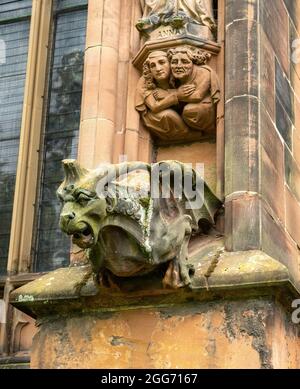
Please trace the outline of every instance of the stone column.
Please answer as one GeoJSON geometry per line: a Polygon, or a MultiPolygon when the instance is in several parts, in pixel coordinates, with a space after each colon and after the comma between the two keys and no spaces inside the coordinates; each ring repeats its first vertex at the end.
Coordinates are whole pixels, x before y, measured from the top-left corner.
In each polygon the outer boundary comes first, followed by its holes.
{"type": "Polygon", "coordinates": [[[97,166],[101,162],[119,162],[120,156],[125,155],[128,160],[140,160],[149,161],[150,150],[149,143],[149,137],[140,130],[140,123],[138,114],[134,108],[135,89],[139,76],[139,71],[131,64],[132,54],[138,51],[140,43],[139,33],[134,26],[134,21],[140,17],[141,12],[139,3],[132,0],[116,0],[108,1],[90,0],[88,6],[88,14],[82,102],[78,157],[83,166],[90,168],[97,166]]]}
{"type": "Polygon", "coordinates": [[[85,167],[90,168],[95,166],[101,162],[112,162],[114,136],[116,125],[116,112],[117,106],[120,102],[117,94],[118,78],[119,48],[120,30],[121,4],[121,0],[108,1],[90,0],[88,4],[88,16],[83,85],[83,94],[78,156],[80,161],[85,167]]]}
{"type": "Polygon", "coordinates": [[[299,219],[294,215],[300,214],[299,177],[299,165],[295,159],[297,142],[291,133],[297,134],[299,128],[293,126],[298,124],[296,112],[299,104],[299,98],[295,87],[294,66],[289,48],[290,43],[289,28],[293,29],[295,14],[288,11],[283,0],[273,2],[244,0],[239,2],[226,0],[226,24],[225,135],[225,187],[226,227],[225,232],[227,249],[232,251],[261,249],[287,266],[295,283],[300,281],[298,246],[300,241],[297,223],[290,221],[299,219]],[[276,38],[277,22],[281,30],[280,39],[276,38]]]}

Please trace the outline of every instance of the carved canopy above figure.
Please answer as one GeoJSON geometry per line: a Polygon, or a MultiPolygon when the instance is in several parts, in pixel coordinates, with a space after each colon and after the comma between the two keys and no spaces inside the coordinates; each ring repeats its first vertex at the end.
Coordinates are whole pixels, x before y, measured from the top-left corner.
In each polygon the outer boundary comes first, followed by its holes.
{"type": "Polygon", "coordinates": [[[205,64],[210,57],[210,54],[199,49],[185,46],[181,46],[167,51],[155,51],[149,55],[143,66],[143,75],[138,83],[136,97],[136,108],[146,126],[155,137],[168,143],[200,139],[204,136],[214,135],[216,127],[216,106],[220,99],[220,90],[218,78],[213,69],[205,64]]]}
{"type": "Polygon", "coordinates": [[[153,30],[162,25],[169,25],[176,29],[181,28],[188,23],[196,24],[208,27],[212,32],[216,26],[214,21],[212,9],[212,0],[140,0],[143,13],[143,17],[137,22],[136,26],[139,31],[148,33],[153,30]]]}

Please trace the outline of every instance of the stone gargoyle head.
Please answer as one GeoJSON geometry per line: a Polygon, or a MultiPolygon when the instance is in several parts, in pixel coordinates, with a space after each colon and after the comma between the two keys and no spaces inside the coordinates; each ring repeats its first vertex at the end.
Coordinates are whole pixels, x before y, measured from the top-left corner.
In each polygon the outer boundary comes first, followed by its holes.
{"type": "Polygon", "coordinates": [[[60,215],[60,227],[62,231],[72,236],[73,243],[84,249],[91,247],[97,243],[99,235],[100,222],[106,217],[106,200],[98,197],[96,191],[96,187],[97,181],[101,178],[99,174],[94,174],[79,166],[77,162],[73,160],[64,160],[63,164],[65,172],[65,179],[57,191],[58,198],[63,202],[63,208],[60,215]]]}
{"type": "Polygon", "coordinates": [[[64,160],[65,179],[57,191],[58,196],[63,205],[60,217],[60,226],[63,232],[71,235],[74,243],[86,251],[86,256],[90,261],[95,274],[100,275],[108,272],[117,277],[125,277],[142,276],[155,270],[163,264],[167,265],[163,282],[164,286],[176,288],[190,284],[190,274],[188,266],[188,246],[191,235],[201,231],[200,224],[213,226],[215,214],[222,205],[202,179],[192,168],[189,172],[190,181],[194,190],[196,180],[201,186],[194,192],[200,201],[197,207],[190,207],[191,201],[187,198],[186,191],[178,196],[178,188],[175,188],[175,180],[179,186],[184,182],[181,174],[185,169],[185,165],[175,161],[166,161],[151,165],[140,162],[123,163],[118,165],[104,164],[94,170],[85,170],[74,160],[64,160]],[[153,176],[157,178],[157,189],[153,191],[154,181],[153,176]],[[163,184],[168,186],[169,192],[162,188],[163,184]],[[167,176],[173,177],[168,182],[167,176]]]}

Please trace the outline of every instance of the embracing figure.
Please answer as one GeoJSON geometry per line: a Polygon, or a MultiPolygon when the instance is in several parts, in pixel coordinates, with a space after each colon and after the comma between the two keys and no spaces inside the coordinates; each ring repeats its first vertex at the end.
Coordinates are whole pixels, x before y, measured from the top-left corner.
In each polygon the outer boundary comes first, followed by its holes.
{"type": "Polygon", "coordinates": [[[137,87],[136,102],[136,109],[140,114],[144,123],[154,136],[160,139],[170,141],[184,140],[191,131],[195,131],[203,133],[211,133],[215,131],[216,111],[216,106],[220,99],[220,90],[217,75],[206,63],[211,55],[201,50],[183,46],[168,50],[168,52],[156,51],[149,55],[143,66],[143,75],[140,79],[137,87]]]}

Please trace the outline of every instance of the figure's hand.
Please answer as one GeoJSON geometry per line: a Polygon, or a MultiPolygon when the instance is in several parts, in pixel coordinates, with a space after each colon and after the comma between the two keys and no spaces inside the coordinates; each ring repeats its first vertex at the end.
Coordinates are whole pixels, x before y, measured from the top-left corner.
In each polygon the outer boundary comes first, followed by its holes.
{"type": "Polygon", "coordinates": [[[195,92],[196,88],[196,86],[191,84],[187,85],[184,85],[178,88],[177,92],[178,100],[181,100],[191,95],[195,92]]]}
{"type": "Polygon", "coordinates": [[[158,101],[163,99],[168,96],[168,92],[162,89],[155,89],[153,93],[154,98],[158,101]]]}

